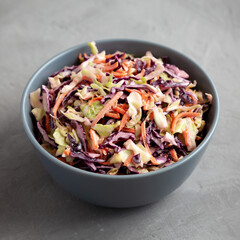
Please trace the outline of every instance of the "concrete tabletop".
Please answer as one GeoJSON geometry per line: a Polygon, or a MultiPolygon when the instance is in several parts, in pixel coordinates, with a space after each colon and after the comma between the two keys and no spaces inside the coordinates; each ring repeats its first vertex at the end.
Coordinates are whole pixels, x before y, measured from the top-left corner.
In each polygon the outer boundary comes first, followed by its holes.
{"type": "Polygon", "coordinates": [[[0,132],[0,239],[8,240],[17,239],[21,240],[32,239],[126,239],[135,240],[146,239],[150,240],[161,239],[240,239],[240,145],[239,141],[240,107],[239,93],[240,85],[239,71],[240,67],[240,0],[170,1],[136,1],[113,1],[109,0],[97,1],[85,1],[79,0],[57,1],[40,0],[36,1],[0,0],[0,123],[1,127],[0,132]],[[47,60],[61,51],[81,43],[93,40],[121,37],[148,40],[168,46],[186,54],[200,64],[213,80],[219,93],[221,106],[220,120],[214,136],[202,160],[190,178],[177,190],[157,203],[143,207],[130,209],[107,209],[84,203],[67,193],[53,182],[37,158],[23,130],[20,115],[20,101],[23,90],[31,75],[47,60]]]}

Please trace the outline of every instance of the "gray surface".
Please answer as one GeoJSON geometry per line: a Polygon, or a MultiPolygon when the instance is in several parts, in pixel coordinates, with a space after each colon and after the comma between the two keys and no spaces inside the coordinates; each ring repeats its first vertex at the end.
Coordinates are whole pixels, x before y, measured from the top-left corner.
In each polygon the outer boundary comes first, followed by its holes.
{"type": "Polygon", "coordinates": [[[0,62],[0,76],[1,82],[0,91],[1,127],[0,194],[0,239],[170,239],[239,239],[240,231],[240,165],[239,122],[240,118],[239,97],[240,83],[239,79],[240,27],[240,1],[176,1],[132,1],[128,3],[124,1],[67,1],[62,3],[55,1],[1,1],[0,0],[0,62]],[[138,38],[158,42],[186,53],[203,67],[214,81],[219,93],[221,104],[221,116],[217,130],[200,164],[188,180],[176,191],[158,203],[140,208],[120,210],[100,208],[83,203],[66,193],[51,180],[34,154],[33,148],[27,140],[20,121],[20,100],[23,89],[32,73],[44,62],[58,52],[77,44],[94,39],[102,39],[112,37],[121,37],[138,38]]]}

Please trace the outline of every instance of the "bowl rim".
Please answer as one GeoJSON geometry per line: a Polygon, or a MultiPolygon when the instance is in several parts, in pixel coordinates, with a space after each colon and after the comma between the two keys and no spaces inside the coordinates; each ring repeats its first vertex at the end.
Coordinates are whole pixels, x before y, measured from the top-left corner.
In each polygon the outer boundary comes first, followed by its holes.
{"type": "Polygon", "coordinates": [[[115,39],[111,39],[95,40],[96,44],[109,43],[114,43],[118,42],[120,43],[129,42],[141,44],[150,44],[150,45],[162,48],[177,54],[186,59],[193,64],[198,67],[208,81],[212,88],[214,97],[216,104],[215,112],[213,117],[213,121],[210,127],[208,132],[205,136],[201,143],[189,154],[179,161],[174,163],[169,166],[157,170],[142,174],[124,175],[115,175],[99,174],[92,172],[80,169],[60,161],[45,150],[38,142],[27,123],[25,111],[25,107],[27,103],[29,89],[32,84],[35,80],[35,78],[45,67],[53,62],[57,59],[68,53],[83,47],[87,47],[87,42],[74,46],[63,51],[57,54],[53,57],[48,60],[38,68],[36,72],[33,74],[27,83],[23,92],[21,102],[21,116],[22,122],[25,132],[28,137],[30,141],[37,150],[49,160],[53,162],[63,168],[69,171],[72,171],[77,174],[82,174],[89,177],[109,179],[115,180],[122,179],[128,179],[145,178],[156,175],[165,173],[174,169],[185,163],[190,160],[194,156],[198,154],[208,143],[212,136],[217,126],[218,121],[220,112],[220,108],[219,97],[215,86],[213,82],[203,69],[193,60],[181,52],[171,48],[158,43],[149,41],[132,39],[124,38],[117,38],[115,39]]]}

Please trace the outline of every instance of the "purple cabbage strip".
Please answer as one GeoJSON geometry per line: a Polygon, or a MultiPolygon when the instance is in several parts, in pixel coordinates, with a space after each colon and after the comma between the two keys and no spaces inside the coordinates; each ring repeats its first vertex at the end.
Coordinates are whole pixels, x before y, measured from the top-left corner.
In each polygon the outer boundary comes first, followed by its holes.
{"type": "Polygon", "coordinates": [[[135,136],[133,133],[121,132],[116,132],[118,133],[113,133],[106,139],[104,143],[99,146],[100,149],[102,149],[106,147],[113,148],[114,150],[114,152],[119,152],[121,151],[121,147],[115,144],[116,143],[124,141],[127,141],[129,139],[134,140],[135,136]]]}
{"type": "Polygon", "coordinates": [[[144,76],[147,76],[148,75],[156,69],[156,64],[151,58],[151,66],[149,68],[145,68],[145,71],[144,76]]]}
{"type": "Polygon", "coordinates": [[[165,65],[165,69],[166,69],[177,76],[181,78],[188,79],[189,77],[189,76],[184,70],[180,70],[177,66],[169,64],[167,64],[165,65]]]}
{"type": "Polygon", "coordinates": [[[69,101],[72,96],[74,96],[77,91],[77,89],[73,89],[75,90],[70,91],[64,98],[62,102],[62,105],[65,106],[68,101],[69,101]]]}
{"type": "Polygon", "coordinates": [[[57,95],[60,90],[66,85],[70,84],[72,81],[72,79],[68,80],[63,82],[63,83],[53,90],[53,93],[57,95]]]}
{"type": "Polygon", "coordinates": [[[123,77],[119,78],[113,77],[113,83],[117,83],[121,81],[122,80],[130,80],[131,79],[136,80],[140,80],[141,78],[140,77],[132,76],[125,76],[127,77],[123,77]]]}
{"type": "Polygon", "coordinates": [[[42,136],[44,141],[50,144],[55,147],[57,147],[57,146],[54,141],[49,138],[47,133],[43,128],[40,123],[41,122],[37,122],[37,127],[42,136]]]}
{"type": "Polygon", "coordinates": [[[71,144],[71,152],[70,156],[76,158],[80,158],[82,160],[90,162],[104,162],[105,160],[89,157],[87,154],[82,151],[82,146],[79,142],[79,144],[76,143],[74,138],[69,134],[68,133],[68,138],[71,144]]]}
{"type": "Polygon", "coordinates": [[[65,67],[59,71],[55,72],[51,75],[50,76],[50,77],[54,77],[60,73],[63,72],[70,71],[70,72],[77,68],[79,66],[76,65],[74,65],[70,67],[65,67]]]}
{"type": "Polygon", "coordinates": [[[166,90],[170,88],[174,88],[176,87],[183,88],[187,87],[190,83],[189,81],[187,82],[174,82],[171,80],[164,81],[164,80],[160,78],[161,79],[159,79],[155,81],[151,81],[150,85],[155,86],[153,87],[159,86],[161,90],[162,91],[166,90]]]}
{"type": "MultiPolygon", "coordinates": [[[[191,103],[193,102],[192,98],[191,98],[186,90],[182,88],[180,88],[179,93],[179,97],[182,101],[182,103],[191,103]]],[[[183,105],[185,104],[181,104],[183,105]]]]}
{"type": "Polygon", "coordinates": [[[74,121],[75,126],[77,135],[79,139],[82,144],[83,151],[87,151],[87,145],[86,134],[84,129],[82,125],[76,121],[74,121]]]}
{"type": "Polygon", "coordinates": [[[135,164],[140,164],[141,163],[141,159],[140,154],[135,154],[137,155],[134,155],[132,159],[135,164]]]}
{"type": "Polygon", "coordinates": [[[100,102],[102,104],[104,104],[106,101],[110,99],[114,96],[115,96],[115,93],[111,93],[109,94],[108,94],[101,99],[100,102]]]}
{"type": "Polygon", "coordinates": [[[126,88],[131,89],[141,89],[149,91],[153,93],[156,93],[156,91],[148,85],[146,84],[136,84],[132,82],[132,84],[124,85],[122,85],[122,86],[118,88],[116,87],[112,87],[110,91],[110,94],[114,94],[119,91],[124,91],[126,88]]]}
{"type": "Polygon", "coordinates": [[[51,103],[52,97],[48,88],[44,85],[42,85],[42,89],[46,92],[46,98],[47,108],[47,112],[50,113],[51,111],[51,103]]]}
{"type": "Polygon", "coordinates": [[[172,77],[176,78],[182,81],[183,82],[189,82],[190,84],[190,81],[176,75],[170,71],[168,69],[164,68],[164,72],[165,72],[172,77]]]}
{"type": "Polygon", "coordinates": [[[146,64],[146,63],[139,59],[137,59],[135,63],[135,67],[137,71],[137,73],[140,73],[144,68],[145,70],[146,64]]]}
{"type": "Polygon", "coordinates": [[[90,167],[90,168],[94,173],[97,169],[94,163],[93,162],[85,161],[85,164],[90,167]]]}
{"type": "Polygon", "coordinates": [[[158,163],[161,164],[165,163],[167,160],[167,158],[163,156],[158,156],[160,157],[155,158],[158,163]]]}
{"type": "Polygon", "coordinates": [[[144,84],[129,84],[131,85],[126,85],[125,84],[124,89],[126,88],[133,89],[141,89],[149,91],[153,93],[156,93],[156,91],[148,85],[144,84]]]}

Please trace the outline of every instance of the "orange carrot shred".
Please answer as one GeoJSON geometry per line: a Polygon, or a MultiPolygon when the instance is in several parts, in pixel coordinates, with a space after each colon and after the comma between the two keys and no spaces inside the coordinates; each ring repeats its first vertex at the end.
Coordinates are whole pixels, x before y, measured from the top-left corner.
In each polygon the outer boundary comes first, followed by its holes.
{"type": "Polygon", "coordinates": [[[142,70],[138,76],[143,77],[145,73],[145,69],[142,69],[142,70]]]}
{"type": "Polygon", "coordinates": [[[137,131],[133,128],[122,128],[122,131],[131,133],[135,133],[137,131]]]}
{"type": "Polygon", "coordinates": [[[50,118],[48,114],[46,114],[45,119],[45,129],[48,134],[50,131],[50,118]]]}
{"type": "Polygon", "coordinates": [[[115,62],[115,63],[111,65],[107,65],[103,68],[103,72],[107,72],[112,71],[117,68],[119,64],[117,63],[119,62],[115,62]]]}
{"type": "Polygon", "coordinates": [[[119,107],[127,111],[128,110],[128,106],[125,102],[124,104],[118,104],[119,107]]]}
{"type": "Polygon", "coordinates": [[[120,119],[121,118],[119,113],[115,113],[109,112],[105,114],[105,116],[116,119],[120,119]]]}
{"type": "Polygon", "coordinates": [[[134,155],[134,153],[132,153],[125,161],[123,165],[126,166],[128,166],[132,161],[132,159],[134,155]]]}
{"type": "Polygon", "coordinates": [[[171,126],[171,131],[174,132],[175,130],[176,125],[179,119],[185,117],[196,117],[200,116],[200,113],[190,112],[181,112],[183,113],[179,113],[172,121],[171,126]]]}
{"type": "Polygon", "coordinates": [[[141,133],[143,142],[145,147],[147,151],[151,156],[151,161],[153,165],[159,165],[159,164],[156,160],[152,155],[149,147],[147,143],[146,135],[146,131],[145,122],[144,120],[141,125],[141,133]]]}
{"type": "Polygon", "coordinates": [[[102,80],[102,76],[97,74],[95,74],[96,77],[99,82],[103,81],[102,80]]]}
{"type": "Polygon", "coordinates": [[[183,132],[184,139],[185,141],[185,145],[188,146],[190,145],[190,138],[188,129],[185,129],[183,132]]]}
{"type": "Polygon", "coordinates": [[[173,161],[177,162],[178,161],[178,157],[176,152],[173,148],[172,150],[171,148],[170,153],[172,157],[173,161]]]}
{"type": "Polygon", "coordinates": [[[93,102],[101,100],[103,97],[99,96],[101,97],[96,97],[91,99],[88,103],[89,107],[93,102]]]}
{"type": "Polygon", "coordinates": [[[104,63],[105,63],[106,60],[104,59],[94,59],[93,62],[97,64],[104,63]]]}
{"type": "Polygon", "coordinates": [[[123,116],[121,121],[120,124],[118,132],[119,132],[123,129],[121,128],[124,128],[126,124],[129,119],[129,114],[128,116],[127,111],[123,116]]]}
{"type": "Polygon", "coordinates": [[[69,92],[65,92],[60,95],[58,97],[53,108],[52,107],[53,116],[57,117],[55,116],[57,116],[57,112],[64,98],[67,94],[69,92]]]}
{"type": "Polygon", "coordinates": [[[106,55],[105,56],[106,59],[113,57],[113,54],[108,54],[106,55]]]}
{"type": "Polygon", "coordinates": [[[66,156],[70,156],[71,152],[71,150],[70,149],[66,149],[64,152],[64,153],[66,156]]]}
{"type": "Polygon", "coordinates": [[[123,93],[124,92],[121,91],[117,92],[113,98],[106,103],[104,107],[98,114],[92,122],[91,127],[94,127],[100,119],[104,117],[105,113],[109,111],[110,108],[111,110],[111,108],[118,100],[123,94],[123,93]]]}
{"type": "Polygon", "coordinates": [[[104,165],[111,165],[113,164],[107,161],[103,162],[99,162],[99,164],[104,165]]]}
{"type": "Polygon", "coordinates": [[[84,80],[92,83],[93,82],[92,79],[84,75],[82,76],[82,80],[84,80]]]}
{"type": "Polygon", "coordinates": [[[99,138],[96,133],[93,129],[90,129],[89,133],[90,135],[92,146],[93,150],[97,150],[98,148],[98,138],[99,138]]]}
{"type": "Polygon", "coordinates": [[[114,77],[118,77],[119,78],[127,76],[127,72],[126,72],[122,70],[120,70],[122,71],[119,70],[115,71],[112,73],[114,77]]]}
{"type": "Polygon", "coordinates": [[[154,112],[152,111],[149,116],[150,121],[152,121],[154,117],[154,112]]]}
{"type": "MultiPolygon", "coordinates": [[[[133,128],[128,128],[124,127],[124,129],[123,127],[121,131],[125,132],[134,133],[137,131],[133,128]]],[[[118,132],[119,128],[119,127],[117,127],[116,129],[118,132]]]]}
{"type": "Polygon", "coordinates": [[[112,109],[117,112],[123,115],[126,113],[126,112],[127,111],[122,108],[118,106],[114,107],[112,109]]]}

